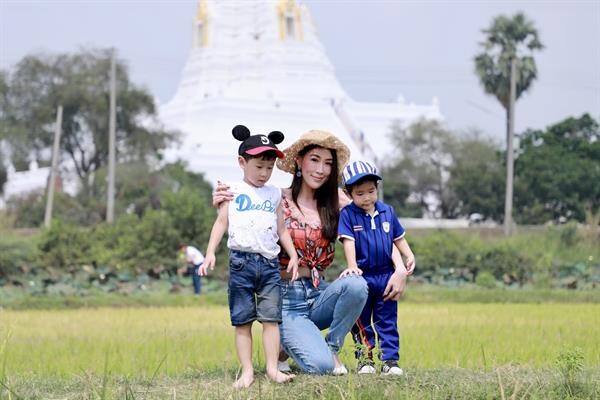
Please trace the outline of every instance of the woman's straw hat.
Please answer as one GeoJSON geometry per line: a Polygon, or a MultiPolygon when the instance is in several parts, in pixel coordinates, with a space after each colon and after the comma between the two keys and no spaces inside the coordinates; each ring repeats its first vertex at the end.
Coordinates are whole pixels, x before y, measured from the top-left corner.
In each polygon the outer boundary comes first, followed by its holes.
{"type": "Polygon", "coordinates": [[[295,173],[296,163],[296,159],[301,151],[306,147],[310,145],[314,145],[336,151],[337,155],[338,169],[340,174],[350,158],[350,151],[347,146],[343,143],[334,135],[326,131],[318,130],[311,130],[302,134],[299,139],[290,146],[283,150],[284,158],[277,160],[277,167],[282,170],[289,173],[295,173]]]}

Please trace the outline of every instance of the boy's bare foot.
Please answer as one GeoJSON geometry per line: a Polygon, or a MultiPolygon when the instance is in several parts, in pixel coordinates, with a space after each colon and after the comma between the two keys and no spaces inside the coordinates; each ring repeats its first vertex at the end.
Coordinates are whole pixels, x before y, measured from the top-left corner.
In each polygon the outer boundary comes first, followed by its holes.
{"type": "Polygon", "coordinates": [[[338,354],[333,354],[334,360],[334,368],[332,372],[333,375],[338,376],[344,375],[348,374],[348,371],[346,367],[342,364],[337,355],[338,354]]]}
{"type": "Polygon", "coordinates": [[[283,384],[291,382],[296,375],[294,374],[285,374],[276,369],[272,371],[267,370],[266,375],[268,379],[275,383],[283,384]]]}
{"type": "Polygon", "coordinates": [[[333,354],[334,362],[334,368],[344,367],[342,366],[344,366],[340,360],[339,359],[337,354],[333,354]]]}
{"type": "Polygon", "coordinates": [[[254,377],[253,373],[242,373],[238,380],[235,381],[233,385],[235,389],[241,389],[250,387],[254,382],[254,377]]]}

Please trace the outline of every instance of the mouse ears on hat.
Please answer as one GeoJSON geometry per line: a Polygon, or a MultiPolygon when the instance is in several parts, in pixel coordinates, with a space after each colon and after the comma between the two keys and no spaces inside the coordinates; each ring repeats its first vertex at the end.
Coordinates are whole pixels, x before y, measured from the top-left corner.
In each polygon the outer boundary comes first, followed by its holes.
{"type": "MultiPolygon", "coordinates": [[[[232,130],[232,134],[236,140],[243,142],[251,136],[250,131],[246,126],[242,125],[236,125],[232,130]]],[[[283,133],[279,131],[271,131],[267,136],[271,141],[272,143],[277,144],[281,143],[284,139],[283,133]]]]}
{"type": "Polygon", "coordinates": [[[274,144],[278,144],[282,142],[284,140],[284,136],[282,132],[278,131],[271,131],[267,136],[274,144]]]}
{"type": "Polygon", "coordinates": [[[242,125],[237,125],[232,129],[232,133],[233,137],[239,141],[243,141],[250,137],[250,131],[246,126],[242,125]]]}

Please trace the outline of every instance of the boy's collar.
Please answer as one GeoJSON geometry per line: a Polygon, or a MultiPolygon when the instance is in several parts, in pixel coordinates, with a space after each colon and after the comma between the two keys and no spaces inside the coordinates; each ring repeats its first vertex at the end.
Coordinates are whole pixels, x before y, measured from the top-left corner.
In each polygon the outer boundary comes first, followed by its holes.
{"type": "MultiPolygon", "coordinates": [[[[383,206],[382,202],[378,200],[375,204],[375,211],[379,213],[380,214],[387,211],[387,208],[383,206]]],[[[368,213],[366,211],[358,206],[352,201],[349,205],[356,211],[364,214],[368,213]]]]}

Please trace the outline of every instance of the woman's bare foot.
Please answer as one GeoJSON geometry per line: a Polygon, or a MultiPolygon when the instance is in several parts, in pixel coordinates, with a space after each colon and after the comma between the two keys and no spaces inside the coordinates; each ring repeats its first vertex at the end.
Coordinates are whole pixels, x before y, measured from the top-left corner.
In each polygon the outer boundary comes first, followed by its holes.
{"type": "Polygon", "coordinates": [[[233,385],[235,389],[249,388],[254,382],[254,376],[253,372],[249,372],[247,373],[242,373],[238,380],[235,381],[233,385]]]}
{"type": "Polygon", "coordinates": [[[291,382],[296,375],[292,374],[285,374],[276,369],[272,370],[267,370],[266,375],[268,379],[275,383],[283,384],[291,382]]]}

